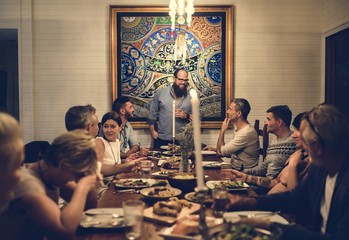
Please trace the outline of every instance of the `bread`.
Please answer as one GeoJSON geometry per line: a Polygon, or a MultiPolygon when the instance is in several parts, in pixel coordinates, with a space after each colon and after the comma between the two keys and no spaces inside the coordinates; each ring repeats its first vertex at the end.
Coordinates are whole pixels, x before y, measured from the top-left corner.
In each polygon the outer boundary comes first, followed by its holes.
{"type": "Polygon", "coordinates": [[[179,199],[175,197],[171,197],[168,201],[160,201],[154,204],[153,208],[153,212],[156,214],[163,216],[166,216],[177,217],[178,215],[181,211],[183,207],[190,207],[191,205],[188,201],[184,200],[177,200],[179,199]]]}

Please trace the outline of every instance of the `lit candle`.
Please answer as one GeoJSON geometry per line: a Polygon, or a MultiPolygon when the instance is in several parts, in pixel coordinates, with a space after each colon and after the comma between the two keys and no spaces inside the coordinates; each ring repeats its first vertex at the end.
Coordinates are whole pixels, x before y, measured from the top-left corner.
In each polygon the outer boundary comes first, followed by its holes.
{"type": "Polygon", "coordinates": [[[201,123],[199,111],[199,100],[196,91],[193,89],[191,89],[190,92],[192,107],[192,112],[193,130],[194,134],[195,156],[195,164],[197,179],[197,186],[198,190],[206,189],[205,188],[204,183],[204,179],[202,163],[201,144],[201,135],[200,131],[201,123]]]}
{"type": "Polygon", "coordinates": [[[173,104],[172,115],[172,136],[174,140],[175,137],[175,114],[176,102],[177,101],[173,100],[173,104]]]}

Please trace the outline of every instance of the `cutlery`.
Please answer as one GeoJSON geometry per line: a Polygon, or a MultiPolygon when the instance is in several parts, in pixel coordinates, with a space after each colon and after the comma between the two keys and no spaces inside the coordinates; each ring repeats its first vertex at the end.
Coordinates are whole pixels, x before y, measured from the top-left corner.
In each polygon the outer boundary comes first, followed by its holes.
{"type": "Polygon", "coordinates": [[[137,193],[137,194],[140,193],[140,190],[132,189],[127,189],[125,190],[120,190],[116,191],[119,192],[123,193],[124,192],[137,193]]]}
{"type": "Polygon", "coordinates": [[[83,222],[81,225],[85,227],[114,227],[122,224],[123,222],[123,220],[116,220],[109,222],[93,221],[83,222]]]}

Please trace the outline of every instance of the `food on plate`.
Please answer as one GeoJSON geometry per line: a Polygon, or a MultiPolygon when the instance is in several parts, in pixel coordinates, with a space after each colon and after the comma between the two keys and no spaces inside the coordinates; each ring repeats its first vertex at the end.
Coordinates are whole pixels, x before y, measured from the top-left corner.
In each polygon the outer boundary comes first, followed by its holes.
{"type": "Polygon", "coordinates": [[[226,240],[237,239],[256,240],[265,240],[274,239],[274,233],[270,230],[259,227],[256,227],[252,225],[244,224],[236,224],[228,223],[227,226],[226,230],[219,233],[217,235],[214,239],[217,240],[226,240]]]}
{"type": "Polygon", "coordinates": [[[131,180],[133,179],[129,179],[127,180],[123,180],[115,181],[115,183],[120,185],[130,187],[145,186],[149,186],[149,182],[145,181],[144,181],[141,179],[131,180]]]}
{"type": "Polygon", "coordinates": [[[183,207],[187,207],[189,208],[193,205],[186,200],[180,200],[174,196],[167,201],[160,201],[154,204],[153,208],[153,212],[156,214],[163,216],[177,217],[178,215],[181,211],[183,207]]]}
{"type": "Polygon", "coordinates": [[[170,188],[169,188],[165,186],[157,186],[153,188],[154,189],[148,192],[148,196],[159,197],[169,197],[173,196],[173,193],[170,188]]]}
{"type": "Polygon", "coordinates": [[[244,181],[239,180],[237,181],[220,181],[214,184],[214,187],[215,189],[220,188],[225,188],[229,189],[238,188],[242,188],[246,187],[244,185],[244,181]]]}
{"type": "Polygon", "coordinates": [[[168,150],[172,152],[180,153],[180,146],[172,144],[168,144],[168,150]]]}
{"type": "Polygon", "coordinates": [[[213,201],[212,196],[212,192],[210,191],[208,191],[207,194],[201,195],[203,194],[199,194],[196,192],[192,192],[185,195],[185,198],[190,201],[195,202],[199,202],[203,201],[205,203],[212,203],[213,201]],[[200,198],[203,197],[203,199],[200,198]]]}
{"type": "Polygon", "coordinates": [[[179,168],[181,157],[178,157],[174,156],[169,158],[165,161],[163,163],[161,167],[165,169],[173,170],[174,169],[179,169],[179,168]]]}

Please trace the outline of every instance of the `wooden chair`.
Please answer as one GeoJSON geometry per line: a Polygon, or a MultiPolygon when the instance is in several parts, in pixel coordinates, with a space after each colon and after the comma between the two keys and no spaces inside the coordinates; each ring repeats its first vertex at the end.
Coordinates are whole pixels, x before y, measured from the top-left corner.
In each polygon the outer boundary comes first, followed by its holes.
{"type": "Polygon", "coordinates": [[[262,137],[263,141],[262,142],[262,148],[260,148],[260,155],[262,155],[264,160],[266,156],[268,147],[269,145],[269,133],[267,131],[267,124],[264,124],[263,128],[261,129],[260,130],[259,125],[260,121],[259,120],[255,120],[255,122],[254,127],[258,134],[258,136],[262,137]]]}
{"type": "Polygon", "coordinates": [[[33,163],[39,161],[37,160],[41,160],[46,151],[49,147],[50,146],[49,142],[45,141],[32,141],[32,142],[25,144],[24,148],[25,152],[25,158],[23,162],[23,163],[27,164],[28,163],[33,163]]]}

